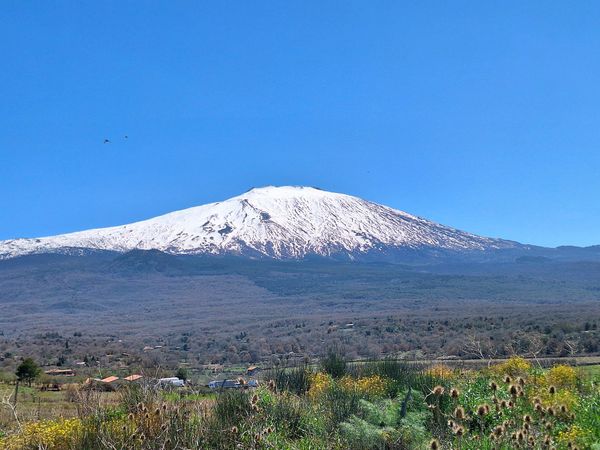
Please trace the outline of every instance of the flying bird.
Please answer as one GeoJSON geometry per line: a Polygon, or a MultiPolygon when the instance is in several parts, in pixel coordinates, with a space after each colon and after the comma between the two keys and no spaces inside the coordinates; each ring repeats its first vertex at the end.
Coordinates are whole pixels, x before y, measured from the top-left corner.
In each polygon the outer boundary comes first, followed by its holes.
{"type": "Polygon", "coordinates": [[[108,139],[104,139],[103,143],[106,144],[110,143],[112,142],[108,139]]]}
{"type": "Polygon", "coordinates": [[[128,139],[128,135],[126,135],[125,134],[124,139],[128,139]]]}

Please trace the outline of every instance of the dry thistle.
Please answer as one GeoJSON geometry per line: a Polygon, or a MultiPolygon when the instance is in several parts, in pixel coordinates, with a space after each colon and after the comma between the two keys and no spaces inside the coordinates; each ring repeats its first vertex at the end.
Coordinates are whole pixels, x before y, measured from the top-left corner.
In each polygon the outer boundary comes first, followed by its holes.
{"type": "Polygon", "coordinates": [[[437,439],[433,439],[430,441],[429,448],[431,450],[437,450],[441,448],[440,445],[439,441],[437,439]]]}
{"type": "Polygon", "coordinates": [[[550,386],[548,390],[549,394],[554,395],[556,393],[556,389],[555,386],[550,386]]]}
{"type": "Polygon", "coordinates": [[[488,412],[489,408],[487,405],[479,405],[477,409],[477,413],[479,416],[483,416],[488,412]]]}
{"type": "Polygon", "coordinates": [[[454,434],[458,437],[462,437],[464,434],[464,428],[461,426],[457,426],[454,430],[454,434]]]}
{"type": "Polygon", "coordinates": [[[458,398],[460,394],[458,389],[454,388],[452,388],[450,392],[450,396],[455,399],[457,399],[458,398]]]}
{"type": "Polygon", "coordinates": [[[550,416],[554,416],[555,414],[554,408],[552,407],[548,407],[547,412],[550,416]]]}
{"type": "Polygon", "coordinates": [[[567,408],[564,404],[560,406],[560,412],[564,414],[568,413],[567,412],[567,408]]]}
{"type": "Polygon", "coordinates": [[[527,423],[531,423],[532,419],[530,415],[526,415],[523,417],[523,421],[527,423]]]}
{"type": "Polygon", "coordinates": [[[233,426],[230,430],[232,434],[236,434],[238,433],[238,429],[237,426],[233,426]]]}
{"type": "Polygon", "coordinates": [[[506,375],[504,379],[504,381],[506,384],[510,384],[512,380],[511,380],[510,376],[506,375]]]}
{"type": "Polygon", "coordinates": [[[454,413],[454,417],[459,420],[461,420],[465,418],[465,413],[464,408],[459,406],[460,407],[455,408],[454,413]]]}
{"type": "Polygon", "coordinates": [[[518,389],[516,385],[510,385],[509,388],[509,392],[512,397],[516,397],[518,394],[518,389]]]}
{"type": "Polygon", "coordinates": [[[490,389],[495,392],[496,391],[498,387],[496,383],[493,381],[491,381],[489,385],[490,389]]]}
{"type": "Polygon", "coordinates": [[[445,389],[443,386],[439,385],[438,385],[434,387],[432,392],[434,395],[439,396],[443,395],[445,391],[445,389]]]}
{"type": "Polygon", "coordinates": [[[525,381],[522,377],[518,377],[517,381],[520,386],[524,386],[525,385],[525,381]]]}

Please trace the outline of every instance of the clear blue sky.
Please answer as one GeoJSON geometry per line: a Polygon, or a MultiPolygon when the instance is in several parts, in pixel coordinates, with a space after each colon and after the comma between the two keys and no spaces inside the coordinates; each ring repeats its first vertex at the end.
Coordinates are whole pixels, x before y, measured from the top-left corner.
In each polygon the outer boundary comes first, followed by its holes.
{"type": "Polygon", "coordinates": [[[275,1],[204,2],[48,1],[4,1],[0,6],[0,52],[3,62],[0,72],[0,239],[37,236],[119,224],[237,195],[252,186],[302,184],[357,195],[472,232],[544,245],[600,245],[600,2],[579,2],[275,1]]]}

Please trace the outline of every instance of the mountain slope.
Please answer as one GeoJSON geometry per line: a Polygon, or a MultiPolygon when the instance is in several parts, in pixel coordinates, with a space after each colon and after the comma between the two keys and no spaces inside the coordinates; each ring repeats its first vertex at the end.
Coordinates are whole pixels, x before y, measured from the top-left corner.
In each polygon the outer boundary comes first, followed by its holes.
{"type": "Polygon", "coordinates": [[[103,250],[123,252],[138,249],[154,249],[173,254],[229,254],[282,259],[299,259],[311,255],[330,256],[343,255],[350,256],[404,249],[414,250],[427,249],[456,252],[481,251],[516,248],[521,245],[513,242],[482,237],[437,224],[410,214],[352,196],[324,191],[308,187],[266,187],[254,189],[228,200],[182,210],[127,225],[85,231],[35,239],[20,239],[0,241],[0,259],[35,253],[67,252],[76,249],[103,250]]]}

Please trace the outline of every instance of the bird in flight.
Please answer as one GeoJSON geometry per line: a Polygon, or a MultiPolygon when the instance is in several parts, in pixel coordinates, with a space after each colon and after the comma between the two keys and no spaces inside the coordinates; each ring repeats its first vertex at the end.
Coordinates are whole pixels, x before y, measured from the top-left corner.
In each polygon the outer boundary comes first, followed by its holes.
{"type": "Polygon", "coordinates": [[[128,136],[126,135],[125,134],[124,139],[128,139],[128,136]]]}
{"type": "Polygon", "coordinates": [[[108,139],[104,139],[103,143],[106,144],[110,143],[111,141],[108,139]]]}

